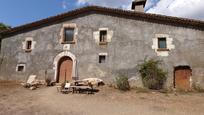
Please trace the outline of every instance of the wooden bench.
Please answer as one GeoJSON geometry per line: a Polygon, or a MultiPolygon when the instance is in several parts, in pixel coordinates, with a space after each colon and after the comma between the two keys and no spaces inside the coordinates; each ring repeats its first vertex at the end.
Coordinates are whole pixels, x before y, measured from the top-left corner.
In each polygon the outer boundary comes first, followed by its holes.
{"type": "Polygon", "coordinates": [[[79,81],[75,81],[71,83],[66,83],[64,88],[62,90],[61,85],[55,86],[57,87],[57,91],[60,92],[61,92],[66,94],[70,92],[75,93],[82,93],[86,92],[88,94],[93,94],[94,91],[93,86],[94,85],[90,85],[92,84],[87,82],[81,81],[77,80],[79,81]]]}
{"type": "Polygon", "coordinates": [[[72,88],[72,93],[80,93],[87,92],[87,94],[92,94],[94,90],[93,91],[93,87],[87,86],[70,86],[71,90],[72,88]]]}
{"type": "Polygon", "coordinates": [[[69,94],[67,93],[71,92],[73,91],[69,89],[71,88],[68,89],[64,88],[66,89],[62,89],[61,92],[65,94],[69,94]]]}

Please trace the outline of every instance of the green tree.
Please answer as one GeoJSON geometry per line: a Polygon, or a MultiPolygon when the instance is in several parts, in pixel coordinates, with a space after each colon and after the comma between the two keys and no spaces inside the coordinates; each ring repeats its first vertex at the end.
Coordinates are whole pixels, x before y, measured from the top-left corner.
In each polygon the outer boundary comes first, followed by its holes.
{"type": "Polygon", "coordinates": [[[11,28],[11,27],[5,24],[1,23],[0,24],[0,31],[6,30],[11,28]]]}

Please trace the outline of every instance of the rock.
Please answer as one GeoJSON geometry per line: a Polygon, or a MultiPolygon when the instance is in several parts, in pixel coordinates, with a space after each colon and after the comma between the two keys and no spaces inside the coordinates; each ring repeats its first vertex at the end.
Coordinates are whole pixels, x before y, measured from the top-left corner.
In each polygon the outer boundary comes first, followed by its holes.
{"type": "Polygon", "coordinates": [[[131,77],[133,78],[129,78],[128,80],[131,88],[136,88],[134,87],[140,88],[144,88],[142,81],[143,80],[139,77],[131,77]]]}
{"type": "Polygon", "coordinates": [[[35,75],[30,75],[26,83],[21,83],[22,86],[26,88],[31,88],[29,89],[34,90],[40,85],[44,85],[45,84],[45,80],[37,80],[37,76],[35,75]]]}
{"type": "Polygon", "coordinates": [[[82,81],[90,83],[93,85],[105,85],[105,83],[103,82],[104,81],[98,78],[85,78],[87,79],[83,79],[82,81]]]}
{"type": "Polygon", "coordinates": [[[22,86],[26,88],[30,88],[31,85],[27,83],[21,83],[22,86]]]}
{"type": "Polygon", "coordinates": [[[33,86],[28,89],[33,90],[34,90],[38,87],[33,86]]]}
{"type": "Polygon", "coordinates": [[[54,81],[53,80],[50,84],[50,86],[55,86],[56,82],[54,81]]]}
{"type": "Polygon", "coordinates": [[[31,84],[36,81],[37,77],[36,75],[30,75],[26,83],[31,84]]]}
{"type": "Polygon", "coordinates": [[[26,87],[26,83],[19,83],[24,87],[26,87]]]}

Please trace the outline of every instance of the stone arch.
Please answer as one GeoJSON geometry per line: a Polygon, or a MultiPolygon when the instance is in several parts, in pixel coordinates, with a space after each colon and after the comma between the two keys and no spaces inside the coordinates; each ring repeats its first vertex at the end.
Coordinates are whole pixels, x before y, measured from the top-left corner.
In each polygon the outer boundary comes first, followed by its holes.
{"type": "Polygon", "coordinates": [[[73,62],[72,73],[72,79],[77,79],[76,72],[77,74],[76,69],[76,63],[77,59],[76,61],[76,56],[70,52],[66,51],[59,53],[54,59],[53,65],[55,66],[53,68],[55,72],[54,79],[54,81],[58,81],[57,80],[58,66],[60,59],[64,57],[70,57],[71,58],[73,62]]]}

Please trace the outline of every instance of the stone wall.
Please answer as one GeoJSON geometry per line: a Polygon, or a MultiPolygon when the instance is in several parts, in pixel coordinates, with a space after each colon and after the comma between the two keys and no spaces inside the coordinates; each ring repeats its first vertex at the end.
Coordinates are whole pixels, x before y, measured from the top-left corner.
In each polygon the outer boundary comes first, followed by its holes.
{"type": "Polygon", "coordinates": [[[163,67],[168,71],[168,81],[166,85],[168,87],[172,87],[173,83],[174,67],[180,65],[188,65],[193,69],[192,81],[200,85],[204,83],[204,62],[203,58],[204,54],[204,31],[194,29],[154,23],[138,20],[121,18],[99,14],[87,14],[87,15],[55,24],[12,36],[2,40],[2,50],[0,55],[4,57],[0,72],[0,79],[11,79],[24,80],[31,74],[37,75],[41,79],[45,79],[45,70],[47,74],[54,79],[55,74],[54,61],[57,55],[64,51],[72,53],[76,58],[76,76],[80,79],[90,77],[98,77],[108,81],[112,80],[116,76],[120,73],[128,74],[129,77],[139,79],[139,75],[136,71],[136,66],[143,61],[145,57],[150,58],[156,58],[164,61],[163,67]],[[60,34],[62,28],[64,24],[76,24],[77,29],[76,38],[76,43],[69,45],[61,44],[60,39],[61,39],[60,34]],[[167,35],[170,39],[169,44],[171,44],[171,50],[167,52],[169,55],[163,54],[159,55],[154,46],[154,40],[157,35],[167,35]],[[101,28],[105,28],[109,30],[109,40],[108,44],[104,46],[99,45],[96,39],[97,33],[101,28]],[[31,37],[35,44],[31,52],[26,52],[23,48],[25,40],[31,37]],[[99,53],[107,53],[106,63],[98,63],[99,53]],[[16,66],[19,64],[25,64],[26,67],[24,72],[16,72],[16,66]]]}

